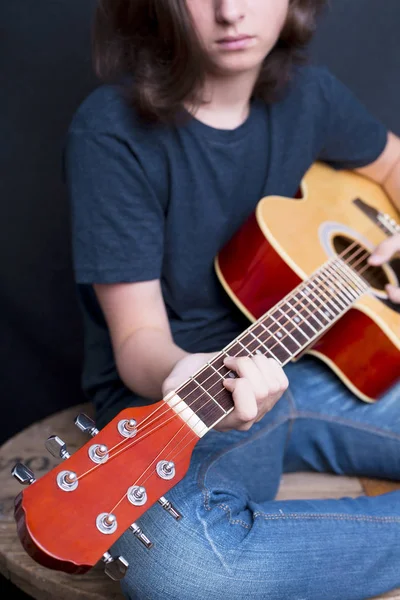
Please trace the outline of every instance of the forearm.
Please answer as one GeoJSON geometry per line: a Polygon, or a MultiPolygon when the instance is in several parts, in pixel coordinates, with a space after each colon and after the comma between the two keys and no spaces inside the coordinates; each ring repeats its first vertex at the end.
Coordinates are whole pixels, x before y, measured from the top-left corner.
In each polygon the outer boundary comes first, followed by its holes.
{"type": "Polygon", "coordinates": [[[383,187],[386,192],[394,205],[400,214],[400,157],[396,162],[394,166],[391,170],[383,183],[383,187]]]}
{"type": "Polygon", "coordinates": [[[116,361],[119,374],[126,386],[137,394],[156,401],[162,399],[162,384],[170,373],[177,362],[189,354],[175,344],[169,335],[160,329],[152,329],[146,327],[138,330],[125,341],[116,354],[116,361]]]}

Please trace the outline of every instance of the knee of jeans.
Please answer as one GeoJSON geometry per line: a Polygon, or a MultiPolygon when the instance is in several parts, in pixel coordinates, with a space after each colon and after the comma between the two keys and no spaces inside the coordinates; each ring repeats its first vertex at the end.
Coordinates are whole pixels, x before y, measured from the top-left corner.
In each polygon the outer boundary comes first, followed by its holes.
{"type": "Polygon", "coordinates": [[[139,546],[140,542],[134,539],[129,539],[126,535],[115,545],[114,553],[122,554],[127,560],[129,564],[128,571],[121,583],[121,589],[125,597],[130,600],[198,600],[202,597],[215,598],[225,598],[227,580],[231,579],[234,573],[233,563],[235,562],[228,552],[213,541],[208,546],[201,540],[197,541],[190,537],[183,539],[179,536],[175,539],[170,539],[169,543],[161,539],[155,540],[154,547],[148,550],[139,546]]]}

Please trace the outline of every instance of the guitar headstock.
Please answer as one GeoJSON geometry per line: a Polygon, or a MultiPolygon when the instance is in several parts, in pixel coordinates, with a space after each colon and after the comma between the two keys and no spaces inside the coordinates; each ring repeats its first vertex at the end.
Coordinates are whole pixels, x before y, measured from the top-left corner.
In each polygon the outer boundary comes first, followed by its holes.
{"type": "Polygon", "coordinates": [[[11,472],[26,487],[15,499],[15,517],[19,538],[26,551],[37,562],[49,568],[70,573],[85,573],[103,559],[107,572],[114,580],[123,577],[128,566],[123,557],[112,558],[108,550],[128,528],[148,549],[153,545],[136,523],[137,519],[157,501],[177,520],[182,517],[163,495],[183,478],[188,469],[192,452],[199,438],[193,431],[163,400],[153,405],[123,410],[99,432],[96,428],[94,422],[84,414],[78,415],[74,423],[91,438],[71,456],[65,444],[57,435],[50,436],[45,444],[48,450],[62,460],[60,464],[36,480],[33,473],[19,462],[11,472]]]}

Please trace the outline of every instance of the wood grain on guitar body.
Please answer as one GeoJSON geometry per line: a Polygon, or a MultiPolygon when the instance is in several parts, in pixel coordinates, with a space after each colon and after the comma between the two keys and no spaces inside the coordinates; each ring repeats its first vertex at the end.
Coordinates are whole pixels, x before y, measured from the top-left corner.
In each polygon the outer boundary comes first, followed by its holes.
{"type": "Polygon", "coordinates": [[[224,356],[263,353],[276,359],[282,366],[307,352],[323,360],[362,401],[374,402],[400,378],[400,312],[384,293],[386,283],[398,284],[400,277],[399,261],[395,259],[382,267],[369,266],[367,259],[377,245],[398,230],[398,216],[392,204],[379,186],[351,171],[335,171],[326,165],[315,163],[303,178],[300,198],[266,197],[260,200],[254,213],[216,257],[215,266],[218,278],[233,301],[249,319],[249,327],[218,355],[166,398],[150,406],[124,410],[100,432],[83,415],[78,423],[92,438],[70,457],[60,438],[52,437],[49,448],[58,451],[62,463],[37,479],[19,463],[13,474],[27,486],[15,500],[15,517],[21,542],[28,553],[38,562],[50,568],[72,573],[84,573],[103,558],[111,578],[122,578],[128,566],[122,557],[112,557],[107,550],[128,528],[148,547],[152,546],[135,521],[157,501],[177,520],[180,516],[163,495],[186,475],[193,449],[201,438],[233,409],[232,397],[221,382],[232,373],[223,365],[224,356]]]}

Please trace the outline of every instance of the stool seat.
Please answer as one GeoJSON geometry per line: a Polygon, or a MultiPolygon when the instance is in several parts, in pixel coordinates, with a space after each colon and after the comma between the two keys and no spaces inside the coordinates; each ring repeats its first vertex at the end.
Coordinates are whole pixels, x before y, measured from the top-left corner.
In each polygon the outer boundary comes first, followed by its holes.
{"type": "MultiPolygon", "coordinates": [[[[118,583],[113,581],[104,573],[103,566],[100,564],[84,575],[71,575],[42,567],[27,555],[20,543],[17,533],[13,514],[15,497],[21,491],[21,487],[11,475],[11,469],[17,461],[24,462],[35,474],[39,478],[60,462],[46,451],[44,443],[50,435],[57,434],[67,443],[68,450],[72,453],[87,442],[87,438],[74,424],[75,417],[82,411],[93,417],[93,410],[90,404],[83,404],[59,412],[25,429],[6,442],[0,449],[0,573],[15,585],[36,600],[114,600],[123,600],[123,596],[118,583]]],[[[347,496],[355,497],[365,493],[372,495],[396,488],[400,489],[400,484],[326,474],[308,473],[296,473],[283,475],[278,495],[279,499],[302,498],[327,498],[347,496]]],[[[387,600],[400,600],[400,589],[378,597],[387,600]]]]}

